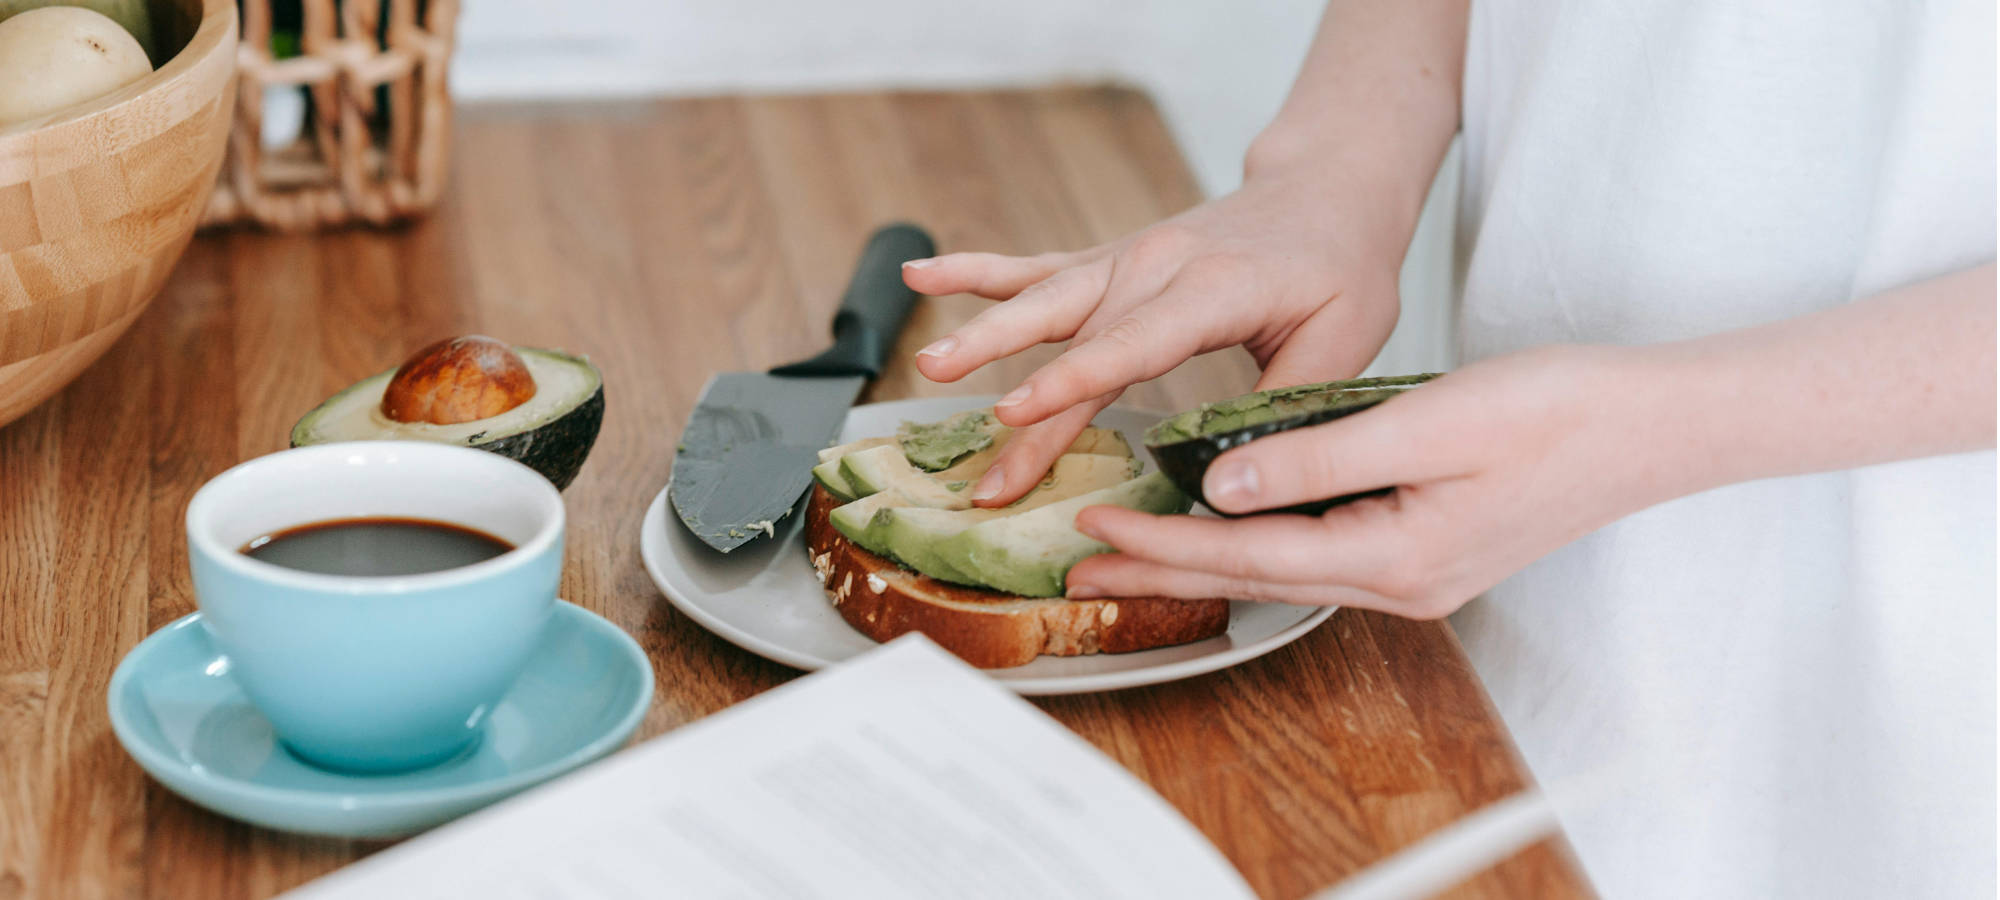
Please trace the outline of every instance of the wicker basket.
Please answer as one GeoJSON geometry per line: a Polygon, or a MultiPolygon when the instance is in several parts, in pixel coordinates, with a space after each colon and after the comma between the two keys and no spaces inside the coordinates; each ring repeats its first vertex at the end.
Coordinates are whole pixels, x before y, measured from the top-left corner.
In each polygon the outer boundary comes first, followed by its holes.
{"type": "Polygon", "coordinates": [[[202,222],[206,225],[254,223],[281,230],[301,230],[358,223],[388,224],[422,214],[435,204],[445,183],[451,107],[446,85],[458,10],[457,0],[290,0],[241,0],[241,42],[236,56],[239,75],[236,112],[226,160],[202,222]],[[305,91],[303,119],[295,138],[280,147],[265,146],[265,94],[271,85],[305,91]],[[298,13],[297,54],[280,57],[272,51],[274,5],[288,18],[293,9],[298,13]]]}

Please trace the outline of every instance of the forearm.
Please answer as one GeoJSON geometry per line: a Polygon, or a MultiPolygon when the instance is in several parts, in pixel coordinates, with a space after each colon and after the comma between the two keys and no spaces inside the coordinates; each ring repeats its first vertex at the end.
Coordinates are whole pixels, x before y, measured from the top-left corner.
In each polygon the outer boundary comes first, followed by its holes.
{"type": "Polygon", "coordinates": [[[1921,282],[1812,315],[1699,339],[1636,349],[1620,364],[1617,382],[1630,396],[1604,398],[1638,420],[1633,425],[1633,451],[1649,468],[1640,478],[1660,494],[1654,500],[1752,479],[1856,467],[1889,461],[1993,447],[1995,435],[1995,268],[1990,264],[1921,282]]]}
{"type": "Polygon", "coordinates": [[[1348,209],[1349,214],[1367,214],[1391,234],[1400,236],[1399,258],[1438,167],[1458,127],[1467,11],[1466,1],[1332,0],[1324,13],[1309,53],[1277,117],[1252,144],[1245,161],[1246,181],[1306,174],[1347,206],[1365,202],[1367,209],[1348,209]]]}

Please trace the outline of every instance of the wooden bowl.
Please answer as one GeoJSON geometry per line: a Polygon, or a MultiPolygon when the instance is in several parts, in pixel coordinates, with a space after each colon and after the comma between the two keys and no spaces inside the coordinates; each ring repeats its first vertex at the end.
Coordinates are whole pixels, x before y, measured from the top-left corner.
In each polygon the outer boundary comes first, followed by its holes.
{"type": "Polygon", "coordinates": [[[237,40],[236,0],[153,0],[151,10],[159,46],[173,55],[148,76],[98,99],[0,129],[0,427],[15,419],[64,386],[112,345],[157,293],[192,235],[222,161],[234,105],[237,40]]]}

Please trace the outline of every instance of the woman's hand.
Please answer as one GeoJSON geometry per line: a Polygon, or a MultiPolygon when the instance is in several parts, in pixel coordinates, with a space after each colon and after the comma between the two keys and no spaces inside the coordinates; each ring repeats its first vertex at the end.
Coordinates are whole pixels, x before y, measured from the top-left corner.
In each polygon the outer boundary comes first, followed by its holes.
{"type": "Polygon", "coordinates": [[[1221,597],[1366,607],[1413,617],[1440,617],[1555,548],[1626,514],[1675,497],[1732,483],[1993,447],[1995,423],[1994,266],[1989,262],[1802,317],[1668,344],[1620,347],[1547,347],[1481,361],[1355,416],[1254,441],[1220,456],[1206,473],[1202,491],[1221,509],[1239,514],[1394,485],[1394,494],[1337,507],[1318,517],[1269,515],[1229,521],[1183,516],[1157,517],[1105,505],[1081,511],[1076,526],[1122,552],[1084,559],[1067,576],[1071,596],[1221,597]]]}
{"type": "Polygon", "coordinates": [[[1093,416],[1133,383],[1160,375],[1197,353],[1243,344],[1265,370],[1259,388],[1349,377],[1359,372],[1385,342],[1397,318],[1396,278],[1429,186],[1457,128],[1467,15],[1465,0],[1421,4],[1333,0],[1324,14],[1304,64],[1278,115],[1248,148],[1242,189],[1121,240],[1080,252],[1018,257],[962,253],[909,264],[904,279],[914,289],[931,294],[970,292],[1006,301],[919,353],[918,369],[933,380],[952,382],[989,362],[1039,343],[1073,340],[1071,349],[1005,397],[996,412],[1002,422],[1020,428],[971,494],[981,506],[1005,505],[1026,493],[1093,416]]]}
{"type": "Polygon", "coordinates": [[[1219,509],[1239,514],[1389,486],[1396,492],[1335,507],[1321,516],[1267,515],[1235,520],[1145,514],[1117,507],[1095,506],[1079,514],[1076,527],[1121,551],[1081,561],[1068,575],[1069,596],[1215,597],[1370,608],[1416,618],[1440,617],[1546,553],[1626,513],[1674,495],[1680,487],[1654,460],[1673,450],[1672,422],[1638,422],[1620,402],[1629,387],[1619,348],[1554,347],[1493,359],[1458,371],[1371,410],[1318,426],[1272,435],[1221,455],[1207,471],[1202,490],[1219,509]]]}
{"type": "Polygon", "coordinates": [[[1286,174],[1253,179],[1238,191],[1110,244],[1076,252],[1023,257],[963,252],[905,264],[906,283],[931,295],[968,292],[1003,301],[918,353],[918,370],[935,381],[954,382],[984,365],[1040,343],[1071,340],[1069,350],[1037,371],[996,405],[996,416],[1019,430],[971,493],[980,506],[1002,506],[1026,493],[1093,417],[1129,385],[1161,375],[1198,353],[1242,344],[1264,370],[1259,388],[1349,377],[1361,370],[1385,342],[1397,318],[1396,278],[1409,235],[1357,225],[1384,220],[1342,199],[1337,180],[1286,174]]]}

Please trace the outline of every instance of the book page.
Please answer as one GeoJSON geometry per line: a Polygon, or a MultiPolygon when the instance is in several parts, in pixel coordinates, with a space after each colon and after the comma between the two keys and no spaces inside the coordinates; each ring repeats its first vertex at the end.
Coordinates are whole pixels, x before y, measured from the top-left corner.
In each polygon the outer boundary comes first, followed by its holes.
{"type": "Polygon", "coordinates": [[[1251,897],[1249,888],[1214,847],[1151,789],[1048,716],[919,636],[909,636],[851,662],[786,685],[341,870],[288,895],[303,900],[413,896],[512,898],[936,898],[1070,898],[1251,897]]]}

